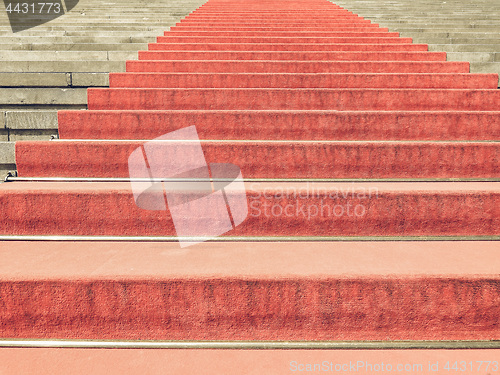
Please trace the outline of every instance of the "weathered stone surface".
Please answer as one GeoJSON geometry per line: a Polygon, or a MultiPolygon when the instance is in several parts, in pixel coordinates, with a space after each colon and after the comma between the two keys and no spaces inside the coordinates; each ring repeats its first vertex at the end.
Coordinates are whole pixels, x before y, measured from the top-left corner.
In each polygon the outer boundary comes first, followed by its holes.
{"type": "Polygon", "coordinates": [[[60,87],[69,86],[71,83],[71,78],[69,73],[0,73],[0,81],[2,86],[7,87],[34,87],[38,86],[47,87],[60,87]]]}
{"type": "Polygon", "coordinates": [[[6,111],[6,127],[10,129],[57,129],[57,111],[6,111]]]}
{"type": "Polygon", "coordinates": [[[103,87],[109,86],[109,73],[72,73],[72,86],[77,87],[86,87],[105,86],[103,87]]]}
{"type": "Polygon", "coordinates": [[[87,103],[86,89],[78,88],[7,88],[0,90],[0,105],[55,105],[59,104],[72,105],[83,105],[87,103]]]}
{"type": "Polygon", "coordinates": [[[14,154],[15,150],[15,143],[13,142],[8,142],[5,140],[0,142],[0,164],[14,164],[15,162],[15,158],[14,154]]]}

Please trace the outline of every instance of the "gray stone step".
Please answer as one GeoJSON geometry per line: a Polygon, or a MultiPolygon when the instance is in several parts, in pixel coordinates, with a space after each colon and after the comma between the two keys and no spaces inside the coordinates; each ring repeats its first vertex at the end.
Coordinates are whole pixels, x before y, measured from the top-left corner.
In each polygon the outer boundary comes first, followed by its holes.
{"type": "MultiPolygon", "coordinates": [[[[155,37],[163,34],[163,32],[169,27],[162,27],[155,30],[143,31],[137,32],[125,30],[120,30],[110,31],[106,30],[102,31],[98,30],[74,31],[49,31],[38,30],[22,32],[15,33],[16,37],[46,37],[50,32],[50,37],[124,37],[128,37],[139,34],[143,37],[155,37]]],[[[15,35],[11,32],[4,31],[0,33],[1,37],[11,37],[15,35]]]]}
{"type": "Polygon", "coordinates": [[[500,37],[500,33],[496,32],[437,32],[428,31],[424,32],[400,32],[400,36],[405,37],[411,37],[418,33],[419,38],[424,38],[435,39],[439,38],[456,39],[490,39],[499,40],[500,37]]]}
{"type": "Polygon", "coordinates": [[[68,61],[75,60],[77,61],[86,60],[123,61],[129,59],[138,59],[138,53],[131,51],[4,51],[0,50],[0,61],[53,61],[64,60],[68,61]]]}
{"type": "Polygon", "coordinates": [[[495,52],[500,51],[500,44],[440,44],[431,44],[428,47],[429,51],[458,52],[495,52]]]}
{"type": "Polygon", "coordinates": [[[416,34],[411,36],[413,43],[418,43],[418,44],[422,43],[427,44],[473,44],[478,45],[482,44],[487,45],[489,44],[496,45],[500,44],[500,34],[497,39],[490,38],[492,39],[484,39],[476,38],[478,39],[470,38],[431,38],[423,36],[420,34],[416,34]]]}
{"type": "Polygon", "coordinates": [[[0,72],[109,72],[125,72],[125,61],[0,61],[0,72]]]}
{"type": "Polygon", "coordinates": [[[147,43],[110,43],[106,44],[88,43],[81,43],[75,44],[68,43],[64,44],[60,43],[56,44],[34,43],[19,44],[8,43],[4,44],[0,44],[0,50],[7,51],[5,50],[18,51],[91,51],[134,51],[145,50],[149,47],[147,43]]]}
{"type": "Polygon", "coordinates": [[[44,87],[62,87],[71,86],[71,73],[0,73],[0,85],[4,87],[31,87],[35,86],[44,87]]]}
{"type": "Polygon", "coordinates": [[[396,26],[393,24],[389,24],[385,23],[384,26],[386,27],[390,27],[391,31],[400,32],[406,32],[410,33],[421,32],[428,33],[426,32],[453,33],[457,33],[455,32],[464,33],[496,33],[500,32],[500,26],[487,26],[467,27],[466,25],[462,26],[455,25],[455,26],[450,25],[449,27],[443,26],[439,26],[434,27],[430,26],[422,27],[410,27],[409,25],[401,26],[396,26]]]}
{"type": "Polygon", "coordinates": [[[14,147],[15,147],[13,142],[0,141],[0,165],[3,164],[15,164],[14,147]]]}
{"type": "Polygon", "coordinates": [[[447,52],[447,61],[468,61],[476,63],[477,62],[481,63],[486,62],[500,62],[500,52],[447,52]]]}
{"type": "Polygon", "coordinates": [[[58,128],[57,117],[57,110],[26,110],[22,111],[9,110],[5,111],[5,128],[12,130],[27,130],[32,129],[55,130],[58,128]]]}
{"type": "Polygon", "coordinates": [[[15,73],[11,72],[9,73],[0,73],[0,87],[83,87],[90,87],[99,86],[104,87],[109,86],[109,73],[76,73],[72,72],[68,73],[15,73]]]}
{"type": "Polygon", "coordinates": [[[470,69],[471,73],[496,73],[500,74],[500,62],[486,62],[482,63],[471,63],[471,65],[470,69]]]}
{"type": "Polygon", "coordinates": [[[87,93],[85,88],[2,88],[0,91],[0,106],[29,105],[87,105],[87,93]]]}
{"type": "Polygon", "coordinates": [[[28,36],[24,37],[15,35],[13,36],[0,36],[0,44],[11,43],[44,43],[48,44],[55,43],[97,43],[101,44],[118,43],[148,43],[156,41],[156,37],[144,36],[118,36],[114,37],[106,36],[62,36],[58,37],[44,36],[28,36]]]}

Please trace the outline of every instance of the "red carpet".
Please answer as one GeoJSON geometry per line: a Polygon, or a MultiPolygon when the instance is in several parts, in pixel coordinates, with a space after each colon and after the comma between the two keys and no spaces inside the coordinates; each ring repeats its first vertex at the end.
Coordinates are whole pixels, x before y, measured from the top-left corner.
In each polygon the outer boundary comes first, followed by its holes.
{"type": "MultiPolygon", "coordinates": [[[[447,62],[445,53],[433,52],[325,0],[257,1],[211,0],[140,52],[138,61],[127,61],[127,72],[110,74],[110,87],[88,89],[88,111],[59,111],[60,140],[45,142],[18,142],[15,148],[19,177],[128,178],[128,159],[132,151],[146,141],[195,124],[208,162],[238,164],[245,179],[274,179],[246,182],[249,215],[245,221],[214,243],[204,243],[182,251],[176,242],[2,242],[0,273],[0,330],[2,337],[124,339],[217,340],[499,340],[500,282],[496,266],[498,241],[468,241],[500,238],[500,182],[492,182],[500,173],[500,94],[497,74],[469,74],[469,62],[447,62]],[[453,241],[390,242],[401,237],[453,237],[453,241]],[[386,242],[317,241],[355,236],[386,242]],[[296,242],[272,241],[284,235],[296,242]],[[236,235],[241,242],[222,242],[236,235]],[[350,180],[317,182],[313,179],[350,180]]],[[[170,211],[147,211],[136,206],[129,182],[22,182],[0,184],[0,235],[172,236],[176,234],[170,211]]],[[[199,218],[210,218],[210,212],[199,211],[199,218]]]]}

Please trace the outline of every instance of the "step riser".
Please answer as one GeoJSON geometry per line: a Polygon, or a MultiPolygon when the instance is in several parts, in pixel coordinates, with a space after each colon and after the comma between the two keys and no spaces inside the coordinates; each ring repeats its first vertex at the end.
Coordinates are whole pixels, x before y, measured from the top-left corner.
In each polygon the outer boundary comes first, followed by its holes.
{"type": "Polygon", "coordinates": [[[356,89],[299,89],[291,90],[269,89],[110,89],[88,88],[88,108],[93,110],[120,109],[143,109],[147,110],[172,109],[182,110],[197,109],[215,109],[224,110],[239,109],[244,110],[249,109],[258,110],[265,109],[286,110],[290,109],[301,110],[469,110],[498,110],[500,106],[500,91],[494,90],[407,90],[374,89],[370,90],[356,89]]]}
{"type": "Polygon", "coordinates": [[[310,61],[446,61],[446,53],[442,52],[214,52],[170,51],[166,52],[154,51],[139,51],[139,60],[273,60],[310,61]]]}
{"type": "Polygon", "coordinates": [[[498,75],[494,74],[483,75],[463,74],[438,75],[434,74],[321,74],[224,74],[209,73],[205,74],[159,73],[110,73],[109,77],[110,87],[133,88],[259,88],[390,88],[473,88],[496,89],[498,84],[498,75]]]}
{"type": "MultiPolygon", "coordinates": [[[[493,178],[500,174],[500,143],[418,143],[414,144],[392,143],[377,144],[373,143],[276,143],[263,142],[255,143],[239,143],[203,142],[203,151],[208,162],[231,163],[239,166],[245,178],[335,178],[344,179],[375,178],[493,178]]],[[[16,163],[19,176],[26,177],[129,177],[128,156],[144,142],[16,142],[16,163]]],[[[177,153],[182,155],[188,147],[179,144],[177,153]]]]}
{"type": "Polygon", "coordinates": [[[175,72],[198,73],[469,73],[469,62],[332,62],[314,61],[310,62],[270,61],[144,61],[126,61],[126,72],[175,72]]]}
{"type": "Polygon", "coordinates": [[[196,51],[196,50],[207,51],[215,50],[218,51],[291,51],[340,51],[428,51],[428,46],[424,44],[332,44],[281,44],[249,43],[236,44],[226,43],[213,44],[198,43],[151,43],[147,46],[149,50],[173,50],[177,51],[181,50],[196,51]]]}
{"type": "Polygon", "coordinates": [[[317,278],[293,277],[287,280],[257,280],[242,278],[223,279],[123,280],[102,280],[74,281],[70,280],[6,281],[0,283],[0,295],[4,296],[4,307],[0,313],[0,335],[11,338],[26,338],[178,340],[275,340],[279,341],[394,340],[499,340],[500,332],[494,323],[498,319],[500,294],[496,279],[453,278],[400,278],[396,279],[354,278],[317,278]]]}
{"type": "Polygon", "coordinates": [[[157,42],[160,43],[350,43],[348,44],[357,43],[373,44],[380,43],[386,43],[405,44],[412,43],[412,38],[392,37],[340,37],[311,37],[297,36],[289,37],[285,36],[281,37],[250,37],[240,36],[242,37],[220,36],[206,37],[200,36],[196,37],[186,36],[179,36],[172,35],[168,36],[161,36],[157,37],[157,42]]]}
{"type": "MultiPolygon", "coordinates": [[[[413,190],[379,190],[374,183],[370,188],[362,189],[351,184],[335,184],[321,187],[267,184],[251,183],[246,186],[248,216],[240,225],[223,236],[500,236],[500,185],[492,182],[490,191],[454,191],[438,190],[420,191],[412,184],[413,190]]],[[[154,211],[141,209],[135,204],[129,183],[95,184],[83,183],[61,191],[61,184],[45,184],[30,191],[23,190],[16,186],[0,190],[0,203],[5,213],[0,219],[0,234],[9,235],[87,235],[120,236],[172,236],[176,234],[169,211],[154,211]]],[[[213,221],[213,207],[208,211],[200,207],[197,211],[196,221],[189,229],[195,233],[204,234],[213,221]]]]}
{"type": "Polygon", "coordinates": [[[474,113],[458,112],[332,112],[292,112],[242,111],[238,112],[218,111],[202,111],[154,112],[138,111],[134,112],[74,111],[58,111],[59,134],[62,139],[152,139],[167,133],[187,126],[196,125],[200,139],[242,139],[297,140],[495,140],[500,139],[500,112],[479,112],[474,113]]]}

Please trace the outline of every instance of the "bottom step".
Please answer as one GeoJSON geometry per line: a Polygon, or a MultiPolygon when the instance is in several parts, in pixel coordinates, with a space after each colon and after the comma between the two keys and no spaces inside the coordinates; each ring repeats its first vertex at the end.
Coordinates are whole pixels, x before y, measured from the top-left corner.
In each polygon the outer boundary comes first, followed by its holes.
{"type": "Polygon", "coordinates": [[[499,340],[500,288],[498,242],[318,242],[204,243],[182,250],[177,243],[125,242],[13,242],[0,242],[0,302],[0,337],[7,338],[146,340],[265,340],[290,341],[499,340]]]}

